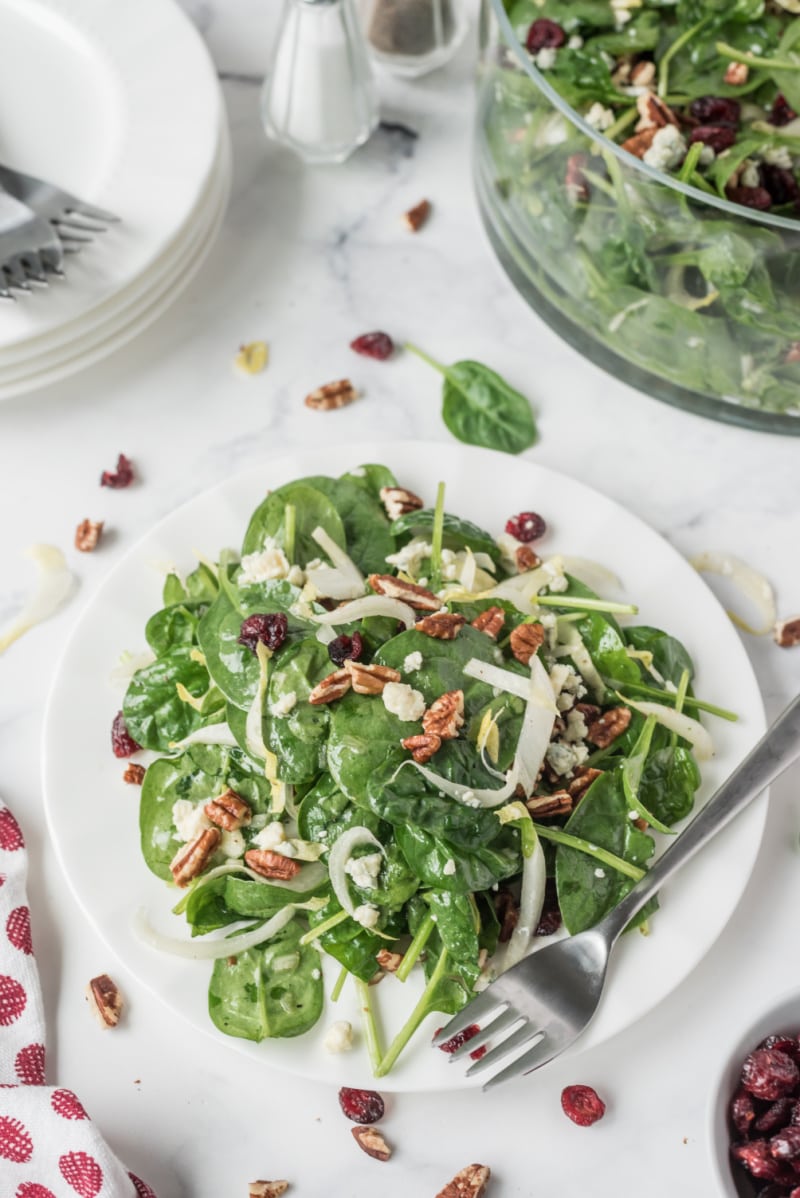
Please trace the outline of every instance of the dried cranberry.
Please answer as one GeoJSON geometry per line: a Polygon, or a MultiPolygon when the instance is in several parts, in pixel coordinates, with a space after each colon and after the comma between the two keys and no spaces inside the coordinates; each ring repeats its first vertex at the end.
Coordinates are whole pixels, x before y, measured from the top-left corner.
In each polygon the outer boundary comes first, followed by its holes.
{"type": "Polygon", "coordinates": [[[116,714],[112,723],[111,736],[113,753],[118,758],[128,758],[134,753],[140,750],[142,746],[137,743],[130,735],[122,710],[116,714]]]}
{"type": "Polygon", "coordinates": [[[772,207],[772,198],[769,192],[764,188],[759,186],[755,187],[738,186],[727,189],[727,196],[733,202],[756,210],[767,211],[772,207]]]}
{"type": "Polygon", "coordinates": [[[279,649],[285,641],[288,631],[288,620],[285,612],[256,614],[245,619],[241,625],[238,643],[244,645],[255,654],[259,642],[263,643],[272,651],[279,649]]]}
{"type": "Polygon", "coordinates": [[[546,18],[539,18],[533,22],[529,28],[526,38],[526,48],[531,53],[535,53],[544,48],[559,48],[566,42],[566,32],[555,22],[546,18]]]}
{"type": "Polygon", "coordinates": [[[470,1052],[470,1058],[476,1061],[480,1060],[487,1052],[487,1045],[482,1045],[470,1052]]]}
{"type": "MultiPolygon", "coordinates": [[[[766,1111],[754,1121],[754,1130],[761,1133],[772,1132],[785,1127],[789,1124],[793,1109],[795,1104],[793,1099],[788,1097],[779,1099],[768,1107],[766,1111]]],[[[742,1134],[746,1134],[746,1130],[738,1129],[742,1130],[742,1134]]]]}
{"type": "Polygon", "coordinates": [[[605,1105],[593,1088],[583,1085],[570,1085],[563,1090],[561,1096],[561,1104],[565,1114],[574,1122],[580,1126],[589,1126],[602,1118],[605,1112],[605,1105]]]}
{"type": "Polygon", "coordinates": [[[761,167],[761,177],[764,186],[769,193],[774,203],[780,205],[800,200],[800,187],[792,171],[773,164],[763,163],[761,167]]]}
{"type": "Polygon", "coordinates": [[[800,1127],[787,1127],[776,1133],[769,1141],[771,1154],[777,1160],[789,1160],[793,1161],[800,1156],[800,1127]]]}
{"type": "Polygon", "coordinates": [[[392,338],[384,332],[376,331],[361,335],[353,340],[350,344],[350,348],[360,355],[379,360],[386,360],[391,356],[394,350],[394,344],[392,338]]]}
{"type": "Polygon", "coordinates": [[[109,487],[113,489],[121,489],[130,485],[134,478],[132,462],[124,454],[119,453],[115,471],[103,471],[101,476],[100,485],[109,487]]]}
{"type": "Polygon", "coordinates": [[[722,125],[700,125],[693,129],[690,136],[690,143],[700,142],[714,150],[715,153],[719,153],[735,144],[737,136],[736,130],[730,126],[722,125]]]}
{"type": "Polygon", "coordinates": [[[771,1155],[768,1142],[763,1138],[745,1143],[733,1144],[731,1148],[731,1155],[736,1160],[755,1177],[767,1180],[777,1180],[782,1171],[780,1165],[771,1155]]]}
{"type": "Polygon", "coordinates": [[[535,936],[549,936],[558,931],[562,924],[562,917],[559,910],[552,910],[548,911],[544,911],[541,916],[535,932],[535,936]]]}
{"type": "Polygon", "coordinates": [[[505,532],[524,543],[529,543],[541,538],[546,531],[546,524],[543,518],[535,512],[522,512],[506,521],[505,532]]]}
{"type": "Polygon", "coordinates": [[[758,1046],[759,1048],[772,1049],[776,1049],[790,1056],[796,1058],[799,1050],[797,1039],[789,1033],[777,1033],[767,1036],[758,1046]]]}
{"type": "MultiPolygon", "coordinates": [[[[757,1198],[785,1198],[786,1192],[782,1186],[773,1184],[769,1184],[759,1191],[757,1198]]],[[[800,1189],[797,1192],[797,1198],[800,1198],[800,1189]]]]}
{"type": "MultiPolygon", "coordinates": [[[[480,1029],[478,1024],[471,1024],[440,1045],[439,1048],[444,1052],[448,1054],[454,1053],[459,1047],[473,1038],[479,1033],[480,1029]]],[[[436,1036],[442,1029],[437,1029],[436,1036]]]]}
{"type": "Polygon", "coordinates": [[[747,1057],[742,1068],[741,1081],[742,1086],[756,1097],[772,1101],[787,1095],[795,1088],[800,1080],[800,1071],[794,1061],[787,1054],[775,1049],[758,1048],[747,1057]]]}
{"type": "Polygon", "coordinates": [[[786,125],[796,118],[797,114],[788,103],[783,94],[778,94],[774,101],[768,122],[774,126],[779,127],[786,125]]]}
{"type": "Polygon", "coordinates": [[[744,1137],[749,1134],[750,1127],[755,1118],[755,1106],[753,1098],[746,1090],[740,1089],[736,1094],[731,1102],[730,1113],[731,1121],[738,1134],[744,1137]]]}
{"type": "Polygon", "coordinates": [[[359,1124],[372,1124],[383,1118],[385,1107],[381,1095],[374,1091],[348,1088],[344,1087],[339,1090],[339,1100],[341,1108],[346,1117],[359,1124]]]}
{"type": "Polygon", "coordinates": [[[702,125],[724,125],[737,126],[740,118],[740,104],[736,99],[719,97],[709,95],[697,98],[690,104],[690,115],[702,125]]]}
{"type": "MultiPolygon", "coordinates": [[[[800,1198],[800,1185],[790,1191],[787,1198],[800,1198]]],[[[762,1194],[759,1195],[759,1198],[764,1198],[764,1193],[762,1190],[762,1194]]],[[[771,1196],[767,1196],[767,1198],[771,1198],[771,1196]]],[[[777,1197],[780,1198],[780,1195],[777,1197]]]]}
{"type": "Polygon", "coordinates": [[[360,634],[356,631],[352,637],[343,634],[329,643],[328,648],[328,654],[333,663],[341,667],[346,660],[359,660],[363,650],[363,642],[360,634]]]}

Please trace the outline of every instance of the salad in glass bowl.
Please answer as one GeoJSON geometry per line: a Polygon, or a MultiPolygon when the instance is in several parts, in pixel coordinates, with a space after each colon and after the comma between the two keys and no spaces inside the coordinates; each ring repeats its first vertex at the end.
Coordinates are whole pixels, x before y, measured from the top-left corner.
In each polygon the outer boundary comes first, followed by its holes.
{"type": "MultiPolygon", "coordinates": [[[[615,905],[646,869],[656,841],[691,811],[711,739],[698,717],[703,710],[730,717],[692,694],[692,660],[669,633],[633,622],[636,606],[601,599],[583,579],[608,573],[562,556],[539,557],[534,547],[546,528],[537,512],[516,513],[499,537],[446,510],[443,484],[430,507],[377,464],[335,478],[313,475],[271,491],[250,517],[240,552],[226,550],[185,577],[167,575],[163,606],[145,625],[152,659],[134,672],[112,735],[117,756],[153,751],[143,777],[140,811],[141,848],[148,869],[168,883],[192,936],[164,937],[140,914],[137,933],[156,949],[210,961],[209,1016],[224,1033],[252,1040],[301,1035],[319,1021],[324,1003],[323,955],[340,967],[331,1000],[346,983],[357,986],[374,1073],[386,1075],[429,1012],[453,1013],[544,936],[587,929],[615,905]],[[378,1041],[373,981],[400,985],[413,970],[425,973],[426,987],[385,1050],[378,1041]]],[[[347,1034],[339,1027],[331,1049],[346,1047],[347,1034]]]]}
{"type": "Polygon", "coordinates": [[[489,234],[504,264],[533,307],[590,358],[657,397],[725,420],[780,431],[800,433],[800,192],[800,4],[788,0],[486,0],[476,160],[477,191],[489,234]]]}

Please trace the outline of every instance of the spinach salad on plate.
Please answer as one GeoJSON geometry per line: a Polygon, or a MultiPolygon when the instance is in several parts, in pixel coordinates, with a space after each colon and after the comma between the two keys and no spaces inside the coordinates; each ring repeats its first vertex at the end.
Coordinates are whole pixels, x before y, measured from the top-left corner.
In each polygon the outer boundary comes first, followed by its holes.
{"type": "MultiPolygon", "coordinates": [[[[693,807],[702,761],[713,750],[700,713],[735,718],[695,697],[690,655],[670,633],[635,622],[636,607],[597,596],[614,578],[598,565],[542,552],[545,522],[535,511],[512,514],[500,536],[447,511],[444,484],[429,507],[383,466],[370,464],[336,479],[314,475],[269,492],[248,522],[240,552],[227,548],[183,578],[167,575],[162,606],[144,628],[153,659],[134,672],[114,727],[114,752],[153,751],[140,794],[141,849],[149,870],[169,884],[190,936],[164,936],[139,912],[136,933],[158,950],[209,960],[208,1007],[213,1024],[229,1035],[254,1040],[302,1035],[320,1020],[333,1021],[342,987],[356,987],[364,1021],[362,1033],[376,1076],[386,1075],[429,1012],[450,1014],[547,935],[589,928],[616,904],[646,869],[659,836],[668,836],[693,807]],[[375,1012],[382,984],[401,987],[413,973],[425,980],[409,999],[406,1022],[382,1045],[375,1012]]],[[[326,1040],[332,1051],[344,1047],[341,1035],[326,1040]]],[[[640,919],[643,931],[655,913],[652,905],[640,919]]]]}

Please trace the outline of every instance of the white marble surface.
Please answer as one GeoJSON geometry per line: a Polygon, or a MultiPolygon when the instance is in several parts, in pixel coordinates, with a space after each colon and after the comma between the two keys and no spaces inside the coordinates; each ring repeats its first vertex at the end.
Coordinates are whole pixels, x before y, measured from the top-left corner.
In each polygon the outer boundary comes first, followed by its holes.
{"type": "MultiPolygon", "coordinates": [[[[177,504],[243,466],[289,446],[330,444],[333,471],[338,443],[380,435],[445,440],[434,382],[415,362],[401,357],[389,367],[353,360],[346,344],[355,333],[377,326],[423,342],[444,358],[468,354],[496,364],[537,403],[542,440],[530,456],[580,478],[633,508],[686,554],[710,547],[738,553],[773,579],[784,615],[800,609],[797,490],[799,442],[725,427],[673,411],[587,366],[531,314],[497,267],[482,233],[469,181],[472,45],[447,70],[411,86],[381,81],[385,114],[419,130],[417,142],[384,132],[342,169],[309,169],[263,141],[258,121],[255,75],[264,68],[277,6],[261,0],[185,0],[223,72],[235,152],[235,191],[222,236],[197,280],[159,325],[106,363],[68,382],[0,407],[0,622],[13,613],[27,586],[19,555],[32,540],[63,545],[82,585],[64,613],[16,644],[0,661],[0,790],[22,821],[31,849],[33,923],[49,1018],[49,1078],[76,1089],[123,1159],[165,1198],[238,1198],[253,1177],[286,1176],[299,1196],[430,1198],[459,1167],[475,1159],[492,1165],[492,1195],[705,1197],[718,1192],[708,1159],[706,1113],[713,1073],[727,1046],[772,998],[796,983],[796,914],[800,896],[796,773],[775,787],[761,856],[732,923],[695,974],[651,1015],[608,1044],[498,1093],[393,1098],[384,1128],[397,1149],[391,1165],[379,1165],[356,1151],[332,1090],[278,1076],[188,1032],[111,959],[76,907],[47,841],[39,779],[39,748],[46,695],[59,648],[98,582],[139,535],[177,504]],[[114,1034],[100,1034],[84,1007],[83,988],[89,976],[108,969],[119,975],[128,999],[128,1016],[114,1034]],[[560,1088],[573,1080],[597,1085],[609,1103],[605,1121],[587,1132],[572,1126],[559,1111],[560,1088]],[[313,385],[350,372],[364,384],[364,400],[330,417],[307,412],[301,398],[313,385]],[[260,336],[271,344],[269,371],[253,381],[234,378],[230,362],[239,342],[260,336]],[[122,450],[135,459],[142,481],[128,492],[98,491],[97,476],[122,450]],[[78,559],[70,544],[78,519],[105,518],[110,532],[98,554],[78,559]],[[398,215],[424,195],[435,203],[435,217],[416,239],[403,232],[398,215]]],[[[781,652],[768,640],[746,639],[770,714],[774,715],[797,688],[800,651],[781,652]]]]}

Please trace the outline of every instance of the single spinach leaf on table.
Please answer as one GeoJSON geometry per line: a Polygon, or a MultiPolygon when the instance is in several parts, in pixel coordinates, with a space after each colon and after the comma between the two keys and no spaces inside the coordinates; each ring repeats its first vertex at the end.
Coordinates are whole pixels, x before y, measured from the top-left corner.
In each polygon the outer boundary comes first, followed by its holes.
{"type": "MultiPolygon", "coordinates": [[[[594,781],[565,825],[565,831],[611,852],[644,869],[654,850],[654,842],[650,836],[636,828],[630,816],[624,792],[621,767],[606,771],[594,781]]],[[[565,926],[571,935],[593,926],[624,897],[634,884],[631,879],[608,866],[602,866],[602,876],[598,876],[598,863],[594,857],[575,848],[559,845],[556,854],[556,877],[559,905],[565,926]]]]}
{"type": "Polygon", "coordinates": [[[140,801],[140,829],[142,853],[149,868],[160,878],[172,881],[169,864],[182,843],[175,836],[172,809],[177,800],[184,799],[201,805],[230,788],[247,801],[254,813],[267,812],[271,799],[271,788],[263,773],[263,768],[252,762],[239,750],[221,746],[206,746],[197,744],[189,747],[183,753],[171,758],[161,758],[149,766],[145,775],[140,801]]]}
{"type": "Polygon", "coordinates": [[[256,1041],[297,1036],[309,1030],[318,1020],[322,1011],[324,995],[318,951],[313,947],[299,945],[303,925],[296,918],[266,944],[237,955],[235,951],[236,938],[231,938],[231,958],[222,958],[215,962],[209,987],[209,1013],[214,1024],[225,1034],[256,1041]]]}
{"type": "MultiPolygon", "coordinates": [[[[331,502],[342,520],[347,542],[347,552],[364,574],[386,572],[386,557],[394,552],[394,540],[385,510],[379,499],[372,496],[369,490],[346,476],[340,479],[316,476],[307,480],[308,484],[323,493],[331,502]]],[[[317,556],[324,556],[318,546],[317,556]]]]}
{"type": "Polygon", "coordinates": [[[326,647],[310,636],[283,650],[270,665],[264,716],[265,744],[278,758],[280,780],[291,783],[301,783],[313,780],[325,766],[330,713],[328,705],[311,705],[307,699],[314,686],[332,671],[332,664],[326,647]],[[290,711],[282,716],[274,714],[275,704],[293,693],[296,698],[290,711]]]}
{"type": "Polygon", "coordinates": [[[210,717],[225,705],[222,696],[215,688],[211,689],[211,681],[206,667],[189,657],[189,645],[179,645],[136,672],[131,680],[123,702],[123,712],[131,736],[144,748],[167,751],[173,743],[181,740],[203,724],[209,722],[210,717]],[[204,700],[201,712],[180,697],[177,690],[178,685],[183,685],[193,698],[204,700]]]}
{"type": "Polygon", "coordinates": [[[333,504],[322,492],[301,480],[287,484],[270,493],[251,516],[242,547],[242,555],[262,551],[266,537],[274,539],[279,547],[286,549],[286,508],[291,505],[295,510],[295,528],[293,562],[305,566],[309,561],[321,557],[322,551],[311,535],[316,526],[323,528],[337,545],[346,549],[346,537],[342,521],[333,504]]]}
{"type": "Polygon", "coordinates": [[[463,442],[514,454],[521,453],[536,442],[537,432],[530,402],[498,374],[480,362],[465,360],[445,366],[409,343],[406,347],[427,362],[443,376],[443,420],[452,434],[463,442]]]}

